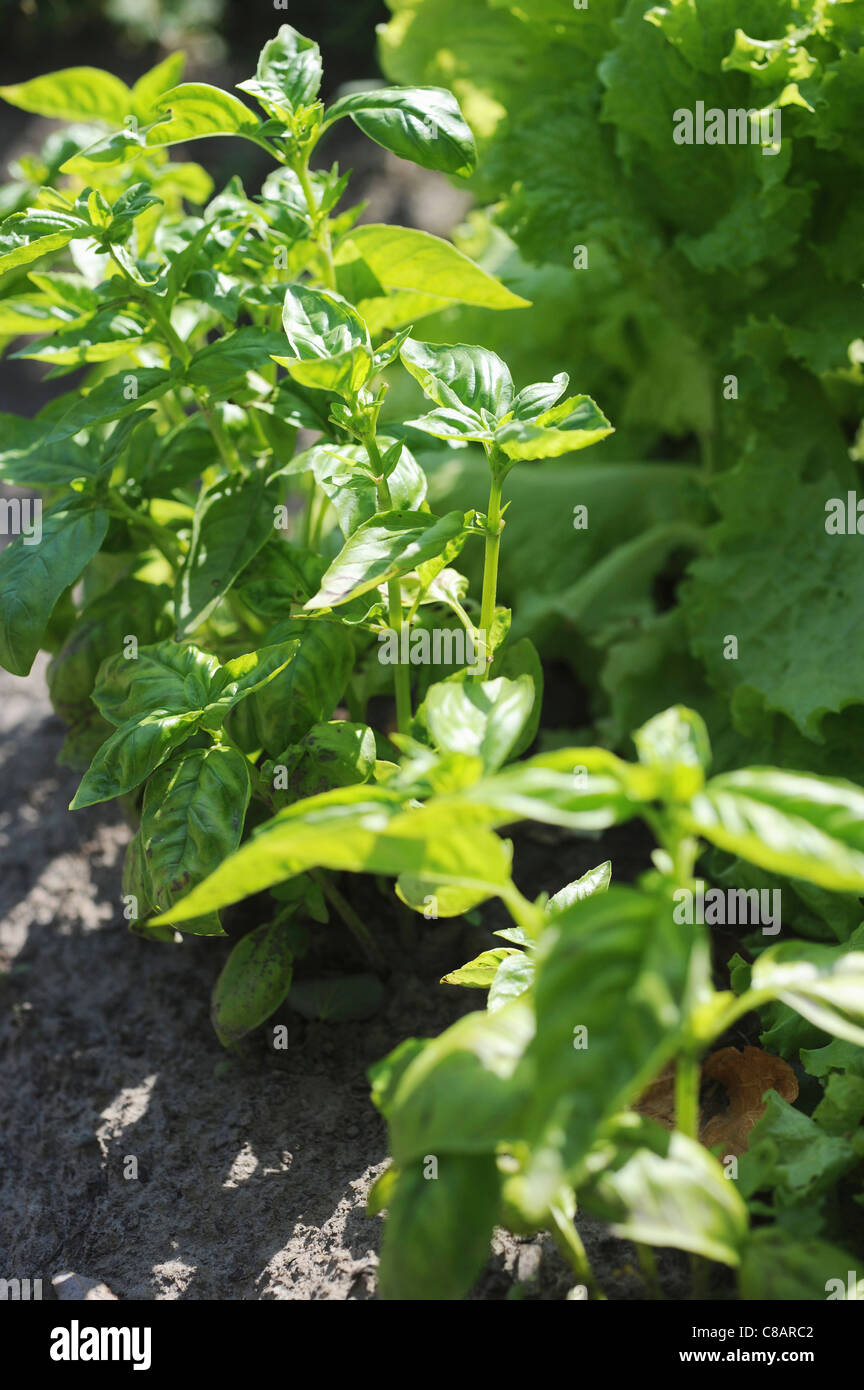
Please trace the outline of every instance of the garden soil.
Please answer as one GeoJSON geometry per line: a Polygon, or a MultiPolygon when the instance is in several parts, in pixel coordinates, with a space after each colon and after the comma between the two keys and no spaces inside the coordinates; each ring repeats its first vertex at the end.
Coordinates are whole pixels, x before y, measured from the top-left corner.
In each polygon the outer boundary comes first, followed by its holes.
{"type": "MultiPolygon", "coordinates": [[[[436,982],[476,947],[492,943],[488,928],[416,920],[416,942],[409,952],[392,921],[382,931],[388,953],[402,958],[377,1016],[360,1023],[309,1023],[285,1008],[273,1021],[285,1024],[288,1047],[275,1052],[266,1028],[236,1056],[222,1051],[209,1022],[209,994],[231,942],[187,937],[178,945],[157,944],[132,935],[124,919],[119,875],[130,828],[111,806],[68,813],[78,775],[55,765],[64,729],[50,711],[41,657],[29,679],[0,676],[0,1275],[49,1281],[66,1270],[106,1285],[120,1300],[364,1300],[374,1297],[382,1219],[364,1214],[368,1187],[386,1164],[385,1127],[370,1103],[366,1068],[408,1035],[433,1035],[480,999],[436,982]]],[[[549,1239],[518,1240],[500,1232],[473,1299],[563,1299],[575,1281],[549,1239]]],[[[632,1247],[580,1217],[580,1229],[600,1280],[612,1299],[643,1298],[632,1247]]],[[[590,842],[546,843],[524,843],[527,854],[554,866],[555,886],[602,857],[590,842]]],[[[661,1263],[668,1294],[680,1297],[684,1258],[670,1253],[661,1263]]],[[[373,895],[359,904],[373,929],[387,907],[373,895]]],[[[340,955],[354,947],[326,926],[340,955]]],[[[349,894],[374,885],[346,879],[349,894]]]]}

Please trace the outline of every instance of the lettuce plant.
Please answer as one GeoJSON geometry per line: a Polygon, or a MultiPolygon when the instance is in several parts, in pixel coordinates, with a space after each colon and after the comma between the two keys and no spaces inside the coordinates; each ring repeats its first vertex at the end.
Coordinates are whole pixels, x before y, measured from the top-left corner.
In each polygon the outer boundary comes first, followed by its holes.
{"type": "MultiPolygon", "coordinates": [[[[862,20],[855,0],[826,5],[819,0],[590,0],[585,6],[553,0],[389,0],[393,16],[381,37],[381,62],[394,81],[439,81],[457,93],[478,136],[479,158],[473,185],[489,212],[473,214],[464,244],[532,298],[532,310],[495,320],[486,339],[518,370],[565,367],[602,403],[618,429],[597,470],[549,472],[542,496],[520,483],[503,594],[518,594],[517,631],[574,666],[592,694],[592,713],[607,739],[624,748],[634,726],[681,698],[704,714],[722,767],[763,760],[864,781],[861,753],[862,650],[848,640],[843,614],[859,609],[864,588],[864,558],[855,521],[830,529],[832,499],[860,498],[861,336],[864,253],[860,183],[862,20]],[[678,142],[675,128],[700,109],[751,112],[782,123],[780,152],[767,158],[758,144],[678,142]],[[545,527],[548,564],[533,565],[528,537],[555,508],[561,524],[545,527]],[[590,522],[577,547],[567,519],[577,502],[586,505],[590,522]]],[[[470,336],[477,316],[467,309],[440,330],[470,336]]],[[[482,467],[465,453],[462,496],[482,467]]]]}

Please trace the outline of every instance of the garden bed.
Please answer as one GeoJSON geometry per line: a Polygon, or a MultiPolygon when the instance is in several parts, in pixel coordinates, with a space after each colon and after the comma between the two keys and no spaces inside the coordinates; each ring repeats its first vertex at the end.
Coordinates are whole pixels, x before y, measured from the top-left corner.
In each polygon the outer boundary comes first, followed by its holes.
{"type": "MultiPolygon", "coordinates": [[[[283,1008],[273,1021],[289,1029],[289,1047],[275,1053],[258,1034],[243,1056],[226,1058],[209,1024],[208,998],[229,946],[189,936],[176,948],[132,936],[122,918],[119,869],[131,831],[114,808],[97,807],[71,817],[66,809],[79,779],[54,763],[65,733],[49,705],[41,662],[26,681],[0,672],[0,848],[4,869],[0,885],[0,1090],[10,1101],[0,1140],[2,1265],[12,1276],[49,1279],[65,1269],[105,1283],[119,1299],[367,1299],[374,1296],[381,1219],[364,1214],[368,1188],[387,1163],[386,1129],[370,1102],[365,1069],[408,1035],[432,1036],[479,1002],[472,993],[434,984],[475,946],[482,930],[419,922],[412,972],[393,975],[376,1018],[355,1023],[307,1023],[283,1008]],[[128,1155],[138,1159],[138,1180],[123,1178],[128,1155]]],[[[562,1299],[574,1280],[548,1237],[522,1240],[500,1231],[474,1297],[562,1299]]],[[[585,1218],[579,1226],[599,1279],[612,1298],[643,1298],[630,1244],[612,1238],[601,1223],[585,1218]]],[[[596,847],[573,838],[566,847],[527,842],[520,860],[536,878],[550,860],[576,874],[596,847]]],[[[684,1259],[670,1251],[665,1276],[672,1297],[683,1286],[684,1259]]],[[[619,834],[618,863],[627,855],[619,834]]]]}

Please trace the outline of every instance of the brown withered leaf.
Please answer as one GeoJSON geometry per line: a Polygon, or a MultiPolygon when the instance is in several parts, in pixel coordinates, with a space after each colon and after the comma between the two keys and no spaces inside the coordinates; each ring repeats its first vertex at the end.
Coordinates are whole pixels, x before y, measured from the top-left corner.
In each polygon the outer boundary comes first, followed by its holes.
{"type": "Polygon", "coordinates": [[[633,1108],[639,1113],[657,1121],[671,1131],[675,1126],[675,1064],[670,1062],[646,1090],[633,1108]]]}
{"type": "Polygon", "coordinates": [[[769,1090],[775,1090],[790,1104],[797,1098],[799,1089],[797,1080],[789,1064],[782,1059],[753,1046],[747,1046],[741,1051],[734,1047],[726,1047],[710,1055],[703,1064],[702,1079],[720,1082],[729,1100],[726,1111],[711,1118],[701,1127],[700,1140],[709,1149],[722,1144],[722,1154],[739,1156],[746,1151],[750,1132],[764,1113],[765,1107],[762,1097],[769,1090]]]}
{"type": "MultiPolygon", "coordinates": [[[[746,1150],[750,1132],[764,1112],[763,1094],[772,1088],[790,1103],[798,1097],[798,1084],[791,1067],[782,1059],[753,1046],[747,1046],[741,1051],[734,1047],[720,1049],[706,1058],[701,1068],[700,1140],[708,1149],[721,1144],[723,1155],[741,1156],[746,1150]]],[[[675,1066],[671,1063],[647,1089],[633,1109],[671,1130],[675,1127],[675,1066]]]]}

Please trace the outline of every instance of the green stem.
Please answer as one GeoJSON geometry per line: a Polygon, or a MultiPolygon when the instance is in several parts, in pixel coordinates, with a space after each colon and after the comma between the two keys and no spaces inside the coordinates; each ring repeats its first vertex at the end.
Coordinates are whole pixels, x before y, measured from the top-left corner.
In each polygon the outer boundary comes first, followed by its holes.
{"type": "Polygon", "coordinates": [[[656,1300],[664,1300],[664,1295],[660,1284],[653,1248],[641,1242],[636,1242],[636,1250],[645,1285],[652,1298],[656,1300]]]}
{"type": "Polygon", "coordinates": [[[694,1141],[698,1141],[699,1119],[699,1096],[701,1073],[699,1054],[685,1053],[678,1058],[675,1084],[676,1126],[679,1131],[694,1141]]]}
{"type": "MultiPolygon", "coordinates": [[[[394,683],[396,702],[397,725],[399,733],[408,734],[412,721],[412,710],[410,676],[409,668],[397,658],[394,668],[394,683]]],[[[401,582],[397,578],[388,582],[388,619],[391,629],[398,635],[401,653],[402,606],[401,582]]]]}
{"type": "Polygon", "coordinates": [[[501,511],[502,483],[493,471],[488,508],[480,624],[480,635],[486,645],[487,655],[487,666],[483,679],[487,679],[489,671],[488,649],[497,600],[497,590],[501,535],[504,525],[501,511]]]}
{"type": "Polygon", "coordinates": [[[598,1286],[586,1252],[573,1220],[556,1202],[550,1206],[551,1230],[554,1240],[560,1251],[571,1266],[579,1282],[585,1286],[590,1296],[599,1301],[605,1301],[605,1296],[598,1286]]]}
{"type": "Polygon", "coordinates": [[[145,292],[141,297],[168,346],[176,357],[183,363],[184,367],[188,365],[192,355],[190,348],[178,335],[171,324],[169,315],[164,309],[157,296],[153,294],[145,292]]]}
{"type": "MultiPolygon", "coordinates": [[[[141,297],[149,310],[166,343],[174,354],[186,368],[191,360],[191,350],[175,331],[170,321],[170,317],[154,294],[146,292],[141,297]]],[[[230,472],[242,471],[240,459],[230,441],[227,437],[210,404],[203,399],[202,393],[196,392],[196,401],[215,441],[224,465],[230,472]]]]}
{"type": "MultiPolygon", "coordinates": [[[[412,721],[412,711],[410,670],[397,659],[393,669],[396,704],[397,725],[399,733],[408,734],[412,721]]],[[[383,462],[372,427],[363,435],[363,442],[377,476],[376,488],[378,509],[385,512],[392,507],[392,500],[388,483],[383,474],[383,462]]],[[[399,650],[401,654],[401,633],[403,621],[402,588],[400,580],[396,578],[388,582],[388,623],[399,639],[399,650]]]]}
{"type": "Polygon", "coordinates": [[[345,925],[355,938],[370,961],[381,969],[387,965],[384,956],[365,924],[347,900],[335,886],[329,876],[324,871],[312,869],[310,874],[345,925]]]}
{"type": "Polygon", "coordinates": [[[317,514],[311,529],[310,545],[310,549],[317,553],[320,546],[324,523],[328,507],[328,499],[322,491],[318,500],[318,507],[317,514]]]}
{"type": "Polygon", "coordinates": [[[174,534],[154,520],[148,513],[131,508],[116,492],[112,491],[109,494],[109,504],[112,511],[120,518],[148,532],[153,537],[154,542],[173,568],[177,568],[183,560],[183,546],[174,534]]]}
{"type": "Polygon", "coordinates": [[[312,516],[317,484],[314,474],[310,471],[306,475],[305,484],[305,503],[302,520],[301,531],[301,544],[306,550],[311,549],[312,531],[312,516]]]}
{"type": "Polygon", "coordinates": [[[224,430],[222,425],[210,404],[204,402],[201,397],[196,395],[200,411],[204,418],[216,444],[221,458],[224,465],[229,472],[237,472],[242,471],[242,465],[237,452],[224,430]]]}
{"type": "Polygon", "coordinates": [[[325,283],[330,290],[336,290],[336,275],[329,221],[326,216],[322,219],[315,200],[314,190],[309,176],[308,155],[303,159],[298,159],[293,167],[301,186],[313,226],[314,234],[323,258],[325,283]]]}

